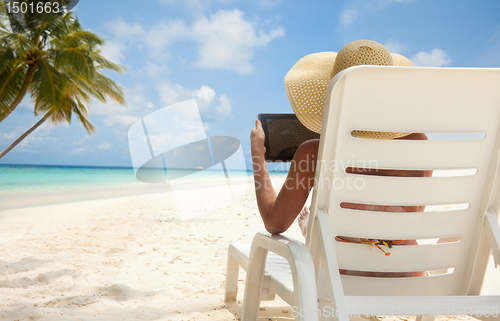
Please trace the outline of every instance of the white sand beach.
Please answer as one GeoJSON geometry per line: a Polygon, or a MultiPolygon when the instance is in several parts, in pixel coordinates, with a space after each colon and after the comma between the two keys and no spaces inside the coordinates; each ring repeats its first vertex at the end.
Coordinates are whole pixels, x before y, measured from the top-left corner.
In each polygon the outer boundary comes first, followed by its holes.
{"type": "MultiPolygon", "coordinates": [[[[229,242],[250,242],[256,231],[265,230],[258,212],[252,185],[248,184],[247,192],[239,200],[220,210],[186,221],[180,221],[170,192],[158,193],[0,211],[0,320],[204,320],[239,320],[241,313],[241,303],[244,286],[244,271],[240,276],[238,302],[227,304],[223,302],[227,251],[229,242]]],[[[261,308],[261,320],[292,320],[289,307],[282,301],[264,302],[265,308],[261,308]]],[[[495,293],[498,289],[500,271],[490,270],[493,277],[489,279],[485,292],[495,293]]],[[[303,241],[298,227],[295,223],[286,234],[303,241]]],[[[452,319],[443,317],[439,320],[472,320],[466,317],[452,319]]],[[[275,187],[280,187],[283,179],[274,179],[275,187]]]]}

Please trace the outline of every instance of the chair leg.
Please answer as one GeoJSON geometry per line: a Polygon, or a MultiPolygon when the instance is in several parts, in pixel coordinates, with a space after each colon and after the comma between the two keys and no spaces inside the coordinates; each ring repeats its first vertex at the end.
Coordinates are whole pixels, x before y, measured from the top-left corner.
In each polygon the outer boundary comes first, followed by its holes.
{"type": "Polygon", "coordinates": [[[242,321],[257,321],[260,304],[262,288],[265,270],[266,259],[268,251],[261,247],[259,247],[250,256],[249,265],[247,270],[243,303],[242,314],[242,321]]]}
{"type": "Polygon", "coordinates": [[[430,316],[420,315],[421,316],[417,316],[416,321],[434,321],[435,319],[435,317],[434,316],[430,316]]]}
{"type": "Polygon", "coordinates": [[[236,301],[238,285],[238,278],[239,266],[238,262],[234,259],[235,258],[228,253],[227,266],[226,274],[225,293],[225,302],[231,302],[236,301]]]}

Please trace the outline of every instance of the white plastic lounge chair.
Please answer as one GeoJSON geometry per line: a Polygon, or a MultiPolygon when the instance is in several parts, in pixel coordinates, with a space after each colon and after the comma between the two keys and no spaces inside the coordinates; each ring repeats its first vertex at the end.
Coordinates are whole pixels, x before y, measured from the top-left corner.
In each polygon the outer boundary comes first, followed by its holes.
{"type": "Polygon", "coordinates": [[[500,69],[465,69],[358,66],[342,71],[331,81],[327,94],[309,228],[305,245],[298,241],[262,233],[256,234],[251,247],[232,243],[229,248],[226,290],[226,300],[235,299],[239,264],[247,271],[242,321],[256,320],[261,299],[269,299],[277,294],[290,304],[297,320],[316,320],[320,318],[347,321],[349,315],[386,314],[418,315],[417,320],[432,320],[435,315],[468,314],[482,320],[500,320],[500,296],[480,296],[481,289],[491,249],[497,267],[500,263],[500,230],[498,219],[500,208],[500,167],[498,160],[500,145],[500,69]],[[369,160],[375,160],[378,168],[390,169],[437,170],[477,169],[476,175],[453,177],[395,177],[346,174],[344,168],[365,162],[371,168],[369,160]],[[439,133],[485,133],[485,138],[474,140],[434,140],[424,141],[363,139],[350,136],[351,130],[439,133]],[[367,245],[335,241],[334,236],[349,236],[374,239],[414,240],[460,237],[460,242],[422,245],[394,246],[389,257],[377,250],[372,252],[367,245]],[[403,206],[467,204],[460,209],[432,212],[396,213],[353,210],[340,207],[341,202],[403,206]],[[379,272],[400,272],[433,271],[438,275],[400,278],[382,278],[341,275],[338,269],[379,272]],[[332,160],[342,169],[331,171],[332,160]],[[361,178],[365,184],[361,187],[352,183],[361,178]],[[285,268],[291,270],[291,275],[283,272],[285,268]],[[331,319],[325,311],[334,312],[331,319]],[[268,251],[277,253],[266,257],[268,251]]]}

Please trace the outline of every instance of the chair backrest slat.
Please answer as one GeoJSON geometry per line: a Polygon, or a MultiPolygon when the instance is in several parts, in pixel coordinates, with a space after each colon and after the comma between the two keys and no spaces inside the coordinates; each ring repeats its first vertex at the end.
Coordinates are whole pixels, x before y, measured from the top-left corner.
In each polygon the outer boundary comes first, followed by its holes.
{"type": "Polygon", "coordinates": [[[480,140],[460,141],[410,141],[398,139],[399,140],[376,140],[345,137],[345,139],[350,139],[349,144],[342,145],[342,154],[349,157],[344,159],[339,158],[334,165],[341,167],[355,166],[359,167],[364,166],[370,167],[377,166],[381,168],[418,169],[426,169],[430,170],[443,169],[458,169],[475,168],[489,159],[484,157],[485,152],[492,153],[491,145],[486,143],[484,139],[480,140]],[[355,163],[353,159],[353,156],[357,159],[355,163]],[[414,155],[419,155],[418,159],[414,155]]]}
{"type": "MultiPolygon", "coordinates": [[[[415,205],[435,205],[468,202],[471,200],[484,183],[484,175],[457,177],[403,177],[348,175],[344,173],[339,173],[333,178],[332,185],[332,192],[333,196],[332,201],[341,202],[359,202],[367,204],[390,205],[408,206],[415,205]]],[[[322,184],[328,184],[331,182],[326,181],[322,184]]]]}
{"type": "Polygon", "coordinates": [[[368,246],[361,244],[354,244],[342,242],[337,242],[335,249],[338,257],[339,268],[348,270],[359,271],[390,272],[412,272],[433,271],[445,268],[453,268],[458,269],[466,257],[459,253],[468,250],[464,244],[458,243],[418,246],[394,246],[390,249],[386,248],[392,255],[384,257],[384,253],[375,248],[370,249],[368,246]],[[369,260],[370,264],[366,265],[366,260],[369,260]]]}
{"type": "Polygon", "coordinates": [[[475,222],[468,210],[437,212],[395,213],[386,212],[374,213],[370,211],[365,211],[344,209],[340,209],[336,218],[336,236],[366,237],[370,238],[381,239],[400,240],[404,238],[425,240],[446,237],[459,236],[463,236],[463,232],[475,222]]]}

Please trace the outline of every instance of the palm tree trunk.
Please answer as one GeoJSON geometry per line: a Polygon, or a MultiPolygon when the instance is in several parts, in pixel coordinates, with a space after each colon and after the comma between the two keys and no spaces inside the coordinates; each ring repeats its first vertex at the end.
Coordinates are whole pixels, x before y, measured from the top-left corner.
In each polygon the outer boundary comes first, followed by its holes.
{"type": "Polygon", "coordinates": [[[52,113],[53,112],[49,111],[35,124],[25,132],[18,138],[5,149],[1,152],[0,153],[0,159],[16,146],[41,125],[49,118],[52,113]]]}
{"type": "Polygon", "coordinates": [[[21,87],[19,92],[14,101],[8,110],[4,113],[0,112],[0,123],[15,110],[24,97],[27,91],[28,87],[31,82],[35,68],[34,65],[29,65],[24,81],[21,87]]]}

